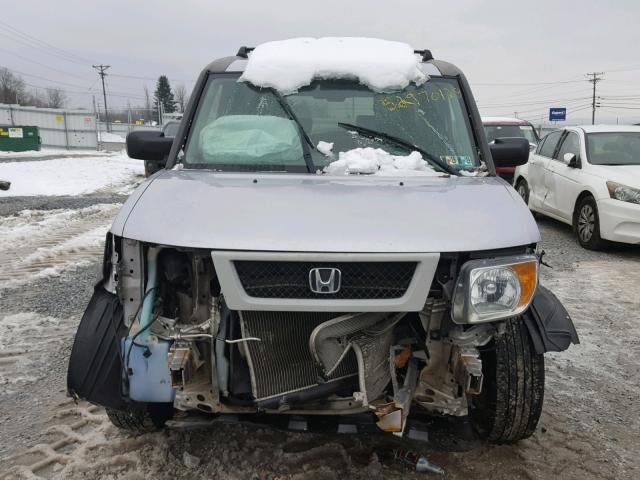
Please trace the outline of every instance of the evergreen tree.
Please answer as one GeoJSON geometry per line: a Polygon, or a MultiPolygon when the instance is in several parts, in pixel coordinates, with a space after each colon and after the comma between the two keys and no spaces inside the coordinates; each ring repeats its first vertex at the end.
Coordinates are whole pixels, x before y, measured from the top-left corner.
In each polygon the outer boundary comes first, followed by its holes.
{"type": "Polygon", "coordinates": [[[161,75],[158,79],[154,96],[157,105],[158,102],[163,105],[165,113],[171,113],[175,112],[175,101],[174,96],[169,83],[167,76],[161,75]]]}

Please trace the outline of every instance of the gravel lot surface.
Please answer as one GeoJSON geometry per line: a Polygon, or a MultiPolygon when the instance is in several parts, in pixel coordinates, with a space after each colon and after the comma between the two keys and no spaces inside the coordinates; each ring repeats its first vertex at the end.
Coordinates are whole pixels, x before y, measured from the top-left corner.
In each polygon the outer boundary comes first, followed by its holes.
{"type": "Polygon", "coordinates": [[[127,195],[109,195],[91,194],[93,195],[73,196],[39,197],[32,197],[28,196],[20,197],[11,197],[11,200],[3,201],[0,205],[0,216],[7,216],[16,214],[23,210],[43,210],[66,209],[79,209],[88,207],[97,204],[122,204],[126,199],[127,195]]]}
{"type": "MultiPolygon", "coordinates": [[[[61,265],[51,277],[36,270],[20,270],[20,283],[0,287],[0,478],[140,479],[151,478],[257,478],[329,479],[346,478],[423,478],[424,474],[411,473],[385,458],[395,441],[387,435],[348,436],[290,432],[252,425],[220,425],[204,431],[168,431],[134,438],[111,427],[102,409],[82,403],[77,405],[65,397],[66,365],[75,329],[93,288],[100,255],[100,248],[92,244],[81,250],[83,260],[92,259],[79,268],[57,257],[47,260],[61,265]]],[[[568,226],[542,218],[540,224],[547,261],[554,267],[541,270],[542,282],[558,295],[574,318],[582,343],[565,352],[547,355],[547,387],[543,417],[533,437],[514,446],[477,445],[467,452],[442,451],[432,444],[407,442],[408,446],[423,453],[446,470],[446,478],[543,479],[640,478],[640,400],[640,248],[617,246],[602,254],[579,248],[568,226]]],[[[87,196],[71,198],[8,198],[0,206],[0,224],[12,222],[22,209],[42,210],[45,217],[61,209],[84,209],[100,204],[101,212],[73,217],[70,224],[82,235],[81,227],[96,228],[95,215],[103,214],[105,223],[116,211],[107,206],[122,202],[122,196],[87,196]]],[[[31,248],[55,247],[34,237],[31,248]]],[[[0,256],[11,247],[0,245],[0,256]]]]}

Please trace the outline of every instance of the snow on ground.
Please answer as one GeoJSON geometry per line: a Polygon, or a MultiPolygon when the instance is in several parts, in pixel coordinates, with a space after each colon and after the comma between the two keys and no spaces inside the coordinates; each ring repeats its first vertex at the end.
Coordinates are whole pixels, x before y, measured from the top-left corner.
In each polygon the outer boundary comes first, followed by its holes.
{"type": "Polygon", "coordinates": [[[98,137],[101,142],[121,143],[125,143],[125,138],[117,134],[116,134],[109,132],[98,132],[98,137]]]}
{"type": "Polygon", "coordinates": [[[142,161],[130,159],[123,152],[112,156],[63,158],[30,162],[26,161],[22,162],[0,163],[0,179],[11,181],[11,188],[7,191],[0,191],[0,198],[10,196],[36,196],[75,195],[86,194],[102,190],[116,190],[134,183],[136,179],[142,179],[144,172],[144,165],[142,161]]]}
{"type": "Polygon", "coordinates": [[[414,53],[412,47],[405,43],[369,38],[343,37],[299,38],[263,43],[250,53],[248,63],[240,80],[249,82],[257,86],[274,88],[283,94],[290,94],[318,79],[355,79],[375,91],[389,91],[403,89],[411,83],[423,84],[428,78],[419,67],[419,59],[414,53]]]}
{"type": "Polygon", "coordinates": [[[443,175],[436,171],[424,160],[419,152],[415,151],[406,156],[392,155],[380,148],[365,147],[367,148],[357,148],[343,152],[339,152],[338,160],[330,163],[325,169],[325,173],[332,175],[369,174],[384,176],[403,176],[408,175],[439,176],[443,175]]]}
{"type": "Polygon", "coordinates": [[[0,369],[0,396],[10,394],[13,390],[26,388],[32,383],[42,378],[43,372],[31,367],[46,360],[46,350],[64,343],[73,330],[76,324],[75,318],[62,320],[29,312],[25,312],[5,316],[0,319],[0,369]]]}
{"type": "Polygon", "coordinates": [[[120,206],[119,204],[99,204],[76,210],[25,210],[14,216],[0,217],[0,236],[3,240],[0,244],[0,290],[38,278],[57,276],[65,270],[86,265],[100,258],[106,234],[114,217],[120,206]]]}
{"type": "Polygon", "coordinates": [[[33,158],[55,156],[104,156],[106,152],[101,152],[94,150],[73,150],[50,148],[43,148],[38,151],[24,151],[18,152],[4,151],[0,151],[0,159],[10,158],[33,158]]]}

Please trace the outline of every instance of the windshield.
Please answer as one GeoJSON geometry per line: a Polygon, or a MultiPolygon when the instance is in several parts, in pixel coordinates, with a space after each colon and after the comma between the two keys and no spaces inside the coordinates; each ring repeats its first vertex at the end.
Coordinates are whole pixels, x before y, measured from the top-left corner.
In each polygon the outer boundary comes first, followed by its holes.
{"type": "Polygon", "coordinates": [[[270,89],[261,89],[244,82],[238,82],[238,75],[211,75],[208,81],[181,161],[188,168],[203,168],[227,171],[265,171],[308,172],[310,163],[318,171],[339,159],[340,153],[368,147],[382,149],[391,155],[408,156],[415,149],[424,151],[423,158],[436,172],[445,172],[442,163],[455,169],[473,170],[479,166],[466,110],[457,80],[434,77],[421,86],[412,85],[400,92],[391,94],[376,93],[355,82],[343,80],[318,81],[294,94],[281,97],[270,89]],[[380,133],[379,137],[369,135],[355,126],[380,133]],[[308,136],[309,142],[305,141],[304,134],[308,136]]]}
{"type": "Polygon", "coordinates": [[[587,158],[589,163],[596,165],[640,165],[640,132],[607,132],[605,133],[590,133],[586,135],[587,143],[587,158]]]}
{"type": "Polygon", "coordinates": [[[485,125],[484,128],[488,143],[491,142],[498,138],[512,137],[525,138],[532,144],[539,144],[539,139],[533,127],[529,125],[485,125]]]}

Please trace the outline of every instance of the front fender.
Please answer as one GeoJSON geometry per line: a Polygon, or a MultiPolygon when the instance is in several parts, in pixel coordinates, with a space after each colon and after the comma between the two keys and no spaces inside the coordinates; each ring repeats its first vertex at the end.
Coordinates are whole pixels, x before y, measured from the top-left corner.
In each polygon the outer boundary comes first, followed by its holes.
{"type": "Polygon", "coordinates": [[[567,350],[571,344],[579,344],[579,339],[574,325],[570,316],[558,298],[550,290],[539,285],[530,307],[523,315],[524,321],[530,334],[536,353],[540,354],[551,351],[557,352],[567,350]]]}

